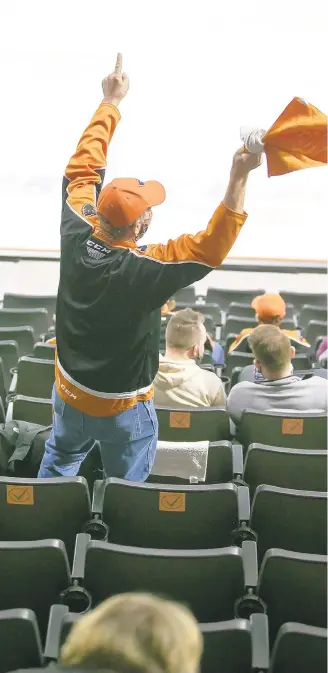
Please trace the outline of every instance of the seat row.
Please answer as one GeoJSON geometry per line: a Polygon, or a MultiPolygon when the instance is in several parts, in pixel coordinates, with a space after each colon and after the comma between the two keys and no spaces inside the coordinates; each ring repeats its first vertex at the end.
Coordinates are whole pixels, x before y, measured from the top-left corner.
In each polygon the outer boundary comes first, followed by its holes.
{"type": "MultiPolygon", "coordinates": [[[[291,448],[302,448],[327,449],[327,415],[323,412],[257,412],[245,409],[238,431],[238,439],[246,447],[253,442],[268,443],[268,437],[271,444],[275,446],[287,446],[291,448]]],[[[198,408],[190,407],[183,407],[178,410],[173,408],[157,406],[156,410],[159,423],[159,439],[166,441],[186,442],[227,440],[231,438],[231,429],[229,417],[226,409],[219,407],[198,408]]],[[[52,406],[49,398],[16,393],[8,406],[7,419],[23,420],[47,426],[52,423],[52,406]]],[[[45,362],[45,371],[44,386],[52,387],[53,363],[45,362]]],[[[40,384],[30,377],[24,383],[24,390],[33,389],[40,384]]]]}
{"type": "MultiPolygon", "coordinates": [[[[208,287],[207,292],[196,295],[195,288],[193,285],[178,291],[175,296],[176,301],[181,302],[195,302],[197,296],[200,297],[208,303],[215,303],[219,305],[222,310],[226,311],[230,304],[234,302],[250,305],[254,297],[264,294],[267,291],[263,288],[250,290],[238,290],[208,287]]],[[[323,307],[327,307],[327,297],[326,293],[304,293],[284,291],[282,290],[278,292],[282,297],[287,305],[292,304],[295,308],[296,313],[299,313],[304,305],[323,307]]]]}
{"type": "Polygon", "coordinates": [[[68,556],[72,560],[77,533],[88,532],[92,538],[108,541],[115,544],[163,549],[212,549],[238,544],[247,539],[256,541],[259,563],[270,547],[314,554],[325,554],[327,545],[327,498],[324,492],[286,489],[265,485],[258,486],[251,503],[248,487],[230,483],[207,485],[178,485],[131,482],[113,478],[95,481],[91,505],[87,483],[83,477],[43,479],[18,479],[1,477],[0,482],[0,539],[5,544],[10,541],[18,542],[52,538],[64,541],[68,556]]]}
{"type": "MultiPolygon", "coordinates": [[[[296,623],[283,624],[279,630],[272,649],[271,656],[268,644],[268,618],[262,614],[252,614],[249,620],[236,618],[231,620],[213,623],[203,623],[199,624],[204,644],[201,666],[201,673],[251,673],[255,671],[266,671],[270,668],[270,673],[286,673],[290,671],[301,673],[309,673],[312,669],[318,673],[326,673],[327,633],[325,629],[296,623]]],[[[0,673],[7,673],[16,669],[39,667],[58,660],[61,647],[65,642],[73,626],[81,619],[82,615],[69,612],[67,606],[58,604],[51,606],[44,647],[42,641],[35,613],[27,609],[14,609],[0,612],[0,640],[2,644],[0,658],[0,673]]]]}
{"type": "Polygon", "coordinates": [[[258,571],[256,543],[250,540],[244,541],[241,547],[233,546],[211,549],[171,550],[127,546],[90,539],[90,534],[79,534],[76,539],[72,571],[64,543],[59,540],[49,539],[27,542],[0,542],[0,611],[24,607],[36,613],[42,638],[45,638],[50,606],[57,603],[65,604],[72,612],[81,613],[97,605],[108,597],[121,593],[138,591],[159,594],[188,605],[199,622],[214,622],[230,620],[234,618],[248,619],[253,613],[264,613],[268,615],[270,643],[273,643],[279,629],[286,622],[298,622],[326,629],[326,608],[327,556],[308,554],[273,548],[266,552],[258,571]]]}
{"type": "MultiPolygon", "coordinates": [[[[265,293],[265,289],[242,290],[238,290],[209,287],[206,293],[199,293],[207,303],[218,303],[221,309],[225,310],[232,302],[248,304],[249,305],[254,297],[265,293]]],[[[46,308],[51,318],[56,311],[56,295],[46,296],[40,295],[34,296],[10,293],[5,293],[3,300],[3,307],[6,309],[29,309],[46,308]]],[[[326,307],[327,301],[326,293],[308,293],[290,292],[281,290],[279,292],[286,303],[294,305],[298,314],[304,305],[310,305],[326,307]]],[[[175,296],[176,301],[183,302],[195,302],[197,296],[195,292],[195,287],[192,285],[178,291],[175,296]]]]}

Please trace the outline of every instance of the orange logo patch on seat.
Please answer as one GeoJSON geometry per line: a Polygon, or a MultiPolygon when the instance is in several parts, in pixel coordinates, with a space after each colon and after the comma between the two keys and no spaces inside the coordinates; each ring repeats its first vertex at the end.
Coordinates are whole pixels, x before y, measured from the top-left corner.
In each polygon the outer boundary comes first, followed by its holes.
{"type": "Polygon", "coordinates": [[[34,487],[25,485],[20,486],[18,485],[6,485],[7,497],[7,504],[20,505],[34,505],[34,487]]]}
{"type": "Polygon", "coordinates": [[[171,492],[160,492],[159,497],[159,510],[169,512],[167,511],[176,512],[184,512],[186,508],[186,497],[185,493],[171,492]]]}
{"type": "Polygon", "coordinates": [[[282,419],[282,434],[297,435],[302,435],[303,433],[304,419],[299,419],[286,418],[282,419]]]}
{"type": "Polygon", "coordinates": [[[189,428],[190,426],[190,412],[170,412],[170,427],[175,428],[189,428]]]}

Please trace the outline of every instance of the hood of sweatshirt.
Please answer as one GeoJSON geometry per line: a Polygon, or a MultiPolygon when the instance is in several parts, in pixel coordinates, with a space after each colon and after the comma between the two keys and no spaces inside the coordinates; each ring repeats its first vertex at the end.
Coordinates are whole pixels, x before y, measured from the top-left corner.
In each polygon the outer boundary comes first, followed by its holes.
{"type": "Polygon", "coordinates": [[[197,373],[198,366],[195,361],[191,359],[185,360],[175,360],[161,355],[159,362],[159,369],[155,379],[155,384],[158,389],[165,391],[180,387],[197,373]]]}

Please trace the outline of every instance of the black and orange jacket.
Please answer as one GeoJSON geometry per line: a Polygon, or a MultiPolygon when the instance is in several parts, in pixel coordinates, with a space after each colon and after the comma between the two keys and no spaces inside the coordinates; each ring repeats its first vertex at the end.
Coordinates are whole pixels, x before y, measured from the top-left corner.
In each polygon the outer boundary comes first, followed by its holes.
{"type": "Polygon", "coordinates": [[[97,200],[105,175],[107,149],[120,118],[118,110],[110,104],[102,102],[79,142],[76,152],[68,164],[64,177],[61,225],[61,264],[56,316],[57,360],[56,369],[56,383],[59,394],[71,406],[95,416],[111,416],[135,405],[137,400],[146,400],[153,396],[153,381],[158,369],[161,307],[176,291],[202,278],[223,261],[233,245],[247,216],[233,212],[222,204],[216,210],[206,229],[195,235],[186,234],[162,244],[137,247],[134,242],[113,243],[100,226],[96,211],[97,200]]]}
{"type": "MultiPolygon", "coordinates": [[[[253,332],[254,328],[244,328],[240,333],[235,339],[229,348],[228,353],[231,353],[233,351],[239,346],[241,350],[251,352],[250,348],[247,341],[248,336],[253,332]]],[[[290,338],[291,343],[295,348],[297,353],[298,347],[310,348],[310,344],[302,337],[299,330],[290,330],[282,329],[283,333],[290,338]]]]}

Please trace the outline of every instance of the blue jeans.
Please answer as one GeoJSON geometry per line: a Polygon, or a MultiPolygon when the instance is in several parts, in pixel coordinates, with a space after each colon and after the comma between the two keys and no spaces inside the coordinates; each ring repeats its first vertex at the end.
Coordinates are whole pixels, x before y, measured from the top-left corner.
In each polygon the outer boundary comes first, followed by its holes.
{"type": "Polygon", "coordinates": [[[54,411],[53,428],[45,446],[45,451],[37,477],[42,478],[61,476],[75,476],[79,471],[80,465],[94,445],[95,441],[99,442],[105,477],[123,478],[132,481],[144,481],[150,473],[154,461],[158,435],[158,423],[153,401],[138,402],[136,406],[112,417],[97,417],[78,411],[63,401],[54,384],[53,395],[53,403],[54,411]]]}

